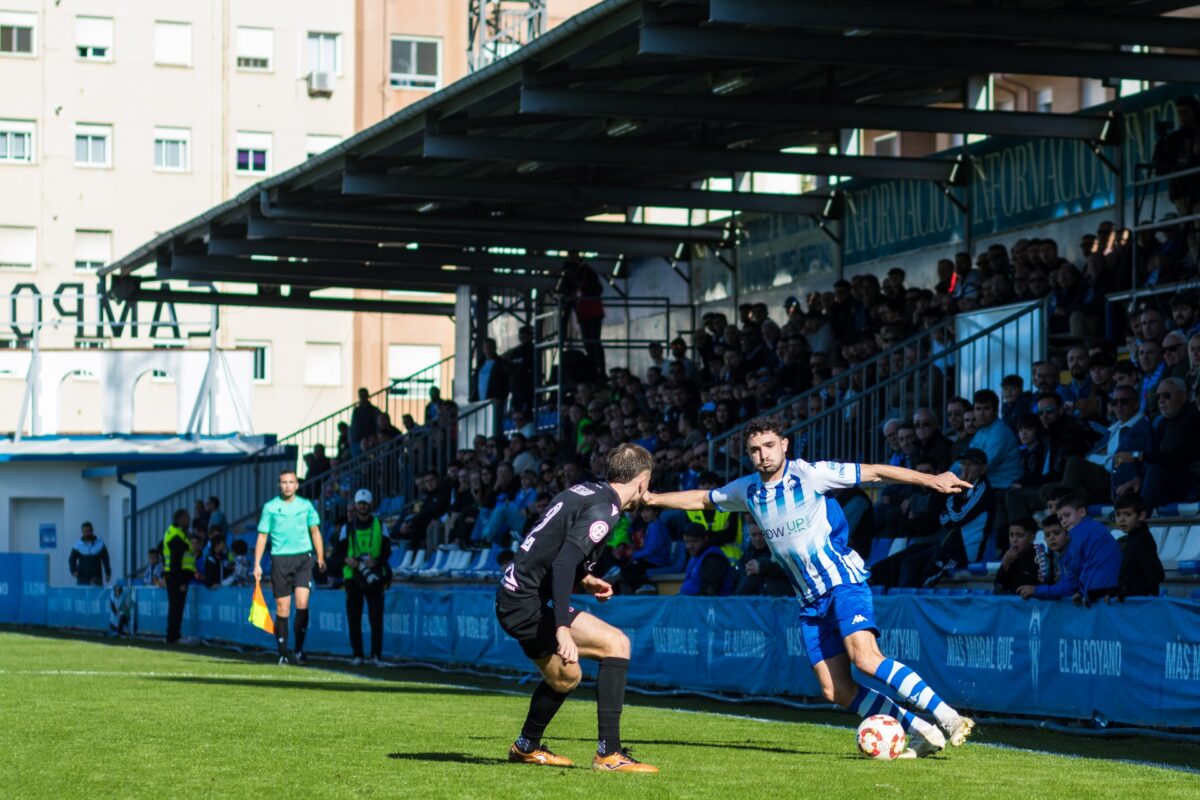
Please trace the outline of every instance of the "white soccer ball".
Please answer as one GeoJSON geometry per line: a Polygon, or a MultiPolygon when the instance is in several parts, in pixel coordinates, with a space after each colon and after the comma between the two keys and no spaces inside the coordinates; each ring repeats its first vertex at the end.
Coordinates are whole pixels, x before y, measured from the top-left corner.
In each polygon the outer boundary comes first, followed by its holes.
{"type": "Polygon", "coordinates": [[[887,715],[880,714],[864,718],[857,729],[857,744],[860,752],[864,757],[880,760],[892,760],[897,758],[903,753],[907,746],[906,736],[902,727],[896,719],[887,715]]]}

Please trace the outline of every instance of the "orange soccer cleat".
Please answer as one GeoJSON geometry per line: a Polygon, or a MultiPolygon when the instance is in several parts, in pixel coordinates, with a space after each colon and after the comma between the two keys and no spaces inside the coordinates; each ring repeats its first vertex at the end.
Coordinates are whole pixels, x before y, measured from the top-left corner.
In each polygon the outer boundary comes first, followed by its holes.
{"type": "Polygon", "coordinates": [[[539,745],[528,753],[521,751],[514,742],[510,747],[508,758],[509,762],[538,765],[566,767],[573,767],[573,762],[568,758],[555,754],[543,745],[539,745]]]}
{"type": "Polygon", "coordinates": [[[592,765],[593,770],[615,772],[650,773],[659,773],[658,767],[642,763],[634,759],[626,747],[620,750],[604,756],[598,754],[594,757],[592,765]]]}

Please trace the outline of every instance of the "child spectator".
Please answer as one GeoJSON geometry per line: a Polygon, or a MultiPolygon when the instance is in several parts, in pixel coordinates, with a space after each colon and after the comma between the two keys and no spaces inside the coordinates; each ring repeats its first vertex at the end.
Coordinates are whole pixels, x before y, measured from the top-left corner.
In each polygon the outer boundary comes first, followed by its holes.
{"type": "Polygon", "coordinates": [[[232,574],[226,579],[223,585],[232,586],[249,586],[252,582],[252,573],[247,543],[243,540],[239,539],[234,541],[231,547],[234,565],[232,574]]]}
{"type": "Polygon", "coordinates": [[[142,570],[139,585],[161,587],[165,586],[164,579],[164,570],[160,552],[155,548],[150,548],[147,554],[147,566],[142,570]]]}
{"type": "Polygon", "coordinates": [[[1059,579],[1051,586],[1023,585],[1017,591],[1024,598],[1054,599],[1071,596],[1076,603],[1086,605],[1117,593],[1118,579],[1121,563],[1121,551],[1108,529],[1102,524],[1086,517],[1086,505],[1078,495],[1068,494],[1057,501],[1057,516],[1068,533],[1065,549],[1058,551],[1047,536],[1047,544],[1061,554],[1059,579]]]}
{"type": "Polygon", "coordinates": [[[109,618],[109,636],[119,638],[125,634],[125,629],[129,624],[132,607],[132,593],[127,590],[125,579],[117,579],[111,589],[108,602],[109,618]]]}
{"type": "Polygon", "coordinates": [[[1015,594],[1021,585],[1040,585],[1043,581],[1040,575],[1037,552],[1034,540],[1038,527],[1032,518],[1025,517],[1010,522],[1008,527],[1009,541],[1009,548],[1004,554],[995,579],[995,594],[1015,594]]]}
{"type": "Polygon", "coordinates": [[[1157,551],[1157,544],[1153,538],[1146,523],[1148,508],[1143,498],[1136,493],[1126,492],[1116,499],[1114,516],[1118,528],[1127,534],[1120,542],[1123,550],[1117,594],[1120,599],[1135,596],[1159,596],[1161,584],[1165,578],[1165,572],[1157,551]]]}

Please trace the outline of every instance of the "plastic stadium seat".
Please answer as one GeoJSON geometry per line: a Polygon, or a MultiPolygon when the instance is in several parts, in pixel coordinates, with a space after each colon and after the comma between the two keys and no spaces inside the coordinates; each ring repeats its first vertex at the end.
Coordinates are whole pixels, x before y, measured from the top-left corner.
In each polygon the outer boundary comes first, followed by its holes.
{"type": "Polygon", "coordinates": [[[404,564],[404,559],[407,557],[411,559],[411,554],[407,552],[407,542],[401,542],[393,545],[388,564],[394,572],[400,569],[404,564]]]}
{"type": "Polygon", "coordinates": [[[1195,600],[1200,600],[1200,589],[1196,589],[1190,594],[1190,599],[1195,600]]]}
{"type": "Polygon", "coordinates": [[[883,595],[887,594],[887,587],[875,585],[871,585],[870,588],[873,595],[883,595]]]}
{"type": "Polygon", "coordinates": [[[891,538],[881,537],[875,537],[872,542],[867,565],[869,567],[873,566],[877,563],[885,558],[889,555],[892,542],[891,538]]]}
{"type": "Polygon", "coordinates": [[[451,577],[458,578],[470,577],[475,572],[482,569],[488,558],[489,549],[483,549],[478,552],[477,558],[473,552],[466,565],[456,568],[451,571],[451,577]]]}
{"type": "Polygon", "coordinates": [[[1100,505],[1098,506],[1088,506],[1087,510],[1089,516],[1094,517],[1101,520],[1110,518],[1114,511],[1114,505],[1100,505]],[[1094,508],[1096,512],[1092,512],[1094,508]]]}
{"type": "Polygon", "coordinates": [[[989,562],[975,562],[968,564],[967,569],[968,573],[973,576],[985,576],[988,574],[989,566],[989,562]]]}
{"type": "Polygon", "coordinates": [[[1165,526],[1153,526],[1149,528],[1152,537],[1156,543],[1158,553],[1161,555],[1165,541],[1169,532],[1169,527],[1165,526]]]}
{"type": "Polygon", "coordinates": [[[425,565],[426,557],[426,551],[422,549],[406,553],[405,558],[400,569],[395,574],[405,577],[410,577],[425,565]]]}
{"type": "Polygon", "coordinates": [[[1182,573],[1192,575],[1200,574],[1200,561],[1195,560],[1178,561],[1178,570],[1182,573]]]}
{"type": "Polygon", "coordinates": [[[1180,550],[1174,556],[1175,560],[1182,561],[1193,561],[1200,560],[1200,525],[1193,525],[1187,527],[1180,550]]]}
{"type": "Polygon", "coordinates": [[[438,550],[435,554],[430,562],[417,572],[418,577],[432,577],[441,573],[449,557],[447,551],[442,550],[438,550]]]}
{"type": "Polygon", "coordinates": [[[1180,516],[1179,504],[1173,503],[1172,503],[1157,507],[1154,511],[1153,516],[1167,518],[1180,516]]]}
{"type": "Polygon", "coordinates": [[[1200,516],[1200,503],[1181,503],[1177,505],[1179,517],[1193,517],[1200,516]]]}
{"type": "Polygon", "coordinates": [[[888,552],[889,556],[898,553],[906,548],[909,543],[909,539],[905,537],[898,537],[890,540],[891,546],[888,552]]]}
{"type": "Polygon", "coordinates": [[[485,578],[497,575],[499,574],[498,556],[503,548],[499,545],[493,545],[490,549],[486,550],[477,568],[470,573],[470,577],[481,578],[485,578]]]}
{"type": "Polygon", "coordinates": [[[665,574],[674,574],[683,572],[686,561],[687,555],[682,542],[672,542],[671,557],[670,563],[665,566],[657,568],[652,568],[647,570],[647,576],[652,577],[665,574]]]}
{"type": "Polygon", "coordinates": [[[910,595],[919,594],[918,589],[910,587],[891,587],[888,592],[889,595],[910,595]]]}
{"type": "Polygon", "coordinates": [[[1178,554],[1183,550],[1189,527],[1187,526],[1172,526],[1169,530],[1168,534],[1159,552],[1160,558],[1164,563],[1170,561],[1172,562],[1178,560],[1178,554]]]}

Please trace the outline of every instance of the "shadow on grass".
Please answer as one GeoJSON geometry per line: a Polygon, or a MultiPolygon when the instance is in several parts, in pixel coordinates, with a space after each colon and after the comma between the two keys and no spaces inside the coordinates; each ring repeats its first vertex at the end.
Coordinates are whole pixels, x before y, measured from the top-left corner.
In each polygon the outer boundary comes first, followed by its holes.
{"type": "Polygon", "coordinates": [[[473,765],[489,765],[508,764],[507,759],[488,757],[475,756],[462,753],[446,752],[435,752],[409,753],[396,752],[388,754],[388,759],[399,760],[424,761],[434,763],[453,763],[473,765]]]}
{"type": "MultiPolygon", "coordinates": [[[[705,748],[773,753],[789,755],[829,755],[826,753],[757,743],[752,741],[738,742],[718,742],[691,740],[674,740],[646,739],[622,737],[623,744],[633,746],[679,746],[691,748],[705,748]]],[[[596,742],[595,737],[573,737],[553,736],[554,741],[581,742],[596,742]]],[[[491,740],[495,737],[473,736],[467,738],[479,740],[491,740]]]]}
{"type": "Polygon", "coordinates": [[[285,679],[209,676],[174,676],[155,676],[154,680],[179,683],[220,686],[241,686],[245,687],[359,693],[369,693],[445,695],[449,694],[478,695],[480,690],[469,687],[457,687],[441,685],[400,685],[396,682],[348,682],[321,680],[285,679]]]}

